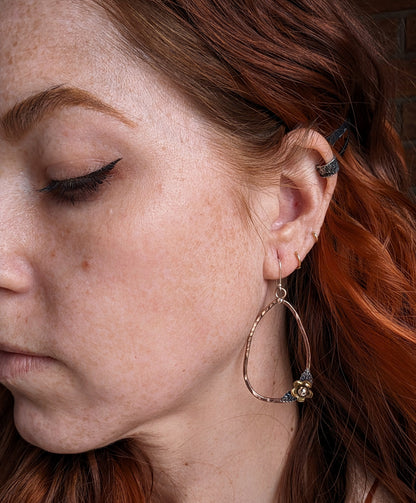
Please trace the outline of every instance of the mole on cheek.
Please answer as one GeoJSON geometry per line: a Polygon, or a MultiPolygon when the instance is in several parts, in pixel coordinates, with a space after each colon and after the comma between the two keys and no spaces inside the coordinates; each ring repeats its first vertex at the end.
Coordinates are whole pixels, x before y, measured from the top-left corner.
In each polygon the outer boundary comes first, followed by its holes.
{"type": "Polygon", "coordinates": [[[85,271],[89,269],[90,268],[90,264],[88,260],[83,260],[81,264],[82,269],[85,271]]]}

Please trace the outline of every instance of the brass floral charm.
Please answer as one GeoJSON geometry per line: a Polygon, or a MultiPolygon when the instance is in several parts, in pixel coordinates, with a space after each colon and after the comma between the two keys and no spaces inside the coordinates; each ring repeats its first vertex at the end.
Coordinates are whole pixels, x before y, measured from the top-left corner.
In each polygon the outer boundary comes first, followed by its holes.
{"type": "Polygon", "coordinates": [[[299,402],[303,402],[307,399],[313,397],[313,393],[311,389],[313,384],[307,380],[298,380],[293,383],[293,387],[291,391],[291,395],[299,402]]]}

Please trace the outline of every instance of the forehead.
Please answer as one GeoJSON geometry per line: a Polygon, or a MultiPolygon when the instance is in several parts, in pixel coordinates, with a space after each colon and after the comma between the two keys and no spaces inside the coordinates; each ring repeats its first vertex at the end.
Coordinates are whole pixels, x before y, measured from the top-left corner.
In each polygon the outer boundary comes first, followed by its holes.
{"type": "MultiPolygon", "coordinates": [[[[76,88],[87,92],[120,112],[138,126],[142,135],[145,131],[153,140],[167,138],[172,145],[180,145],[191,136],[194,141],[206,142],[211,136],[211,129],[189,100],[161,73],[151,68],[147,63],[123,54],[118,44],[119,36],[105,13],[90,0],[0,0],[0,112],[0,118],[4,117],[16,104],[56,86],[76,88]]],[[[0,141],[3,146],[3,140],[0,133],[0,141]]]]}
{"type": "Polygon", "coordinates": [[[138,117],[156,122],[155,112],[163,113],[163,121],[158,121],[159,127],[170,127],[166,122],[167,111],[174,117],[179,114],[192,122],[196,119],[194,110],[185,98],[173,88],[169,81],[142,61],[129,59],[117,45],[118,35],[104,12],[91,0],[0,0],[0,100],[0,118],[21,100],[55,86],[68,86],[88,91],[102,100],[111,104],[133,120],[138,117]]]}
{"type": "Polygon", "coordinates": [[[10,106],[24,95],[29,95],[46,87],[67,81],[82,80],[84,84],[93,84],[95,79],[100,80],[100,70],[109,51],[108,34],[111,29],[110,24],[93,9],[89,2],[53,0],[0,0],[0,35],[2,42],[0,48],[0,94],[1,108],[10,106]],[[89,72],[82,72],[85,67],[89,68],[89,72]]]}

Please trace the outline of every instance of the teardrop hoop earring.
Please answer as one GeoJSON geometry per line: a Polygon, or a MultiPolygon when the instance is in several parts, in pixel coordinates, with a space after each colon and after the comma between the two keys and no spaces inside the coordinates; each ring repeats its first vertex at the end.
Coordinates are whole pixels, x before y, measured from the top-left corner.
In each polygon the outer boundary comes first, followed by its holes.
{"type": "Polygon", "coordinates": [[[308,338],[299,315],[293,306],[286,300],[287,290],[282,286],[281,265],[280,259],[278,259],[280,271],[279,278],[275,294],[275,299],[263,309],[254,322],[247,339],[243,367],[243,375],[247,388],[254,397],[260,400],[271,403],[287,403],[296,401],[303,402],[307,399],[313,397],[312,387],[313,379],[310,369],[311,361],[311,352],[308,338]],[[306,354],[306,367],[298,380],[294,381],[292,389],[279,398],[265,396],[255,391],[250,382],[248,375],[248,365],[252,340],[256,330],[259,324],[265,315],[278,304],[282,304],[286,306],[295,318],[305,346],[306,354]]]}

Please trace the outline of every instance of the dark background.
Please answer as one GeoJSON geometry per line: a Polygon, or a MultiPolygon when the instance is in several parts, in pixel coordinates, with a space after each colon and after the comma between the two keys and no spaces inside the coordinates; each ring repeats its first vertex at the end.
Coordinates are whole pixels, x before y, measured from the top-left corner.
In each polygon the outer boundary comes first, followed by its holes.
{"type": "Polygon", "coordinates": [[[396,128],[403,141],[407,161],[413,176],[413,186],[416,187],[416,0],[352,0],[364,13],[364,15],[371,18],[371,23],[376,34],[382,41],[391,62],[397,70],[397,92],[395,101],[397,109],[397,117],[396,128]]]}

